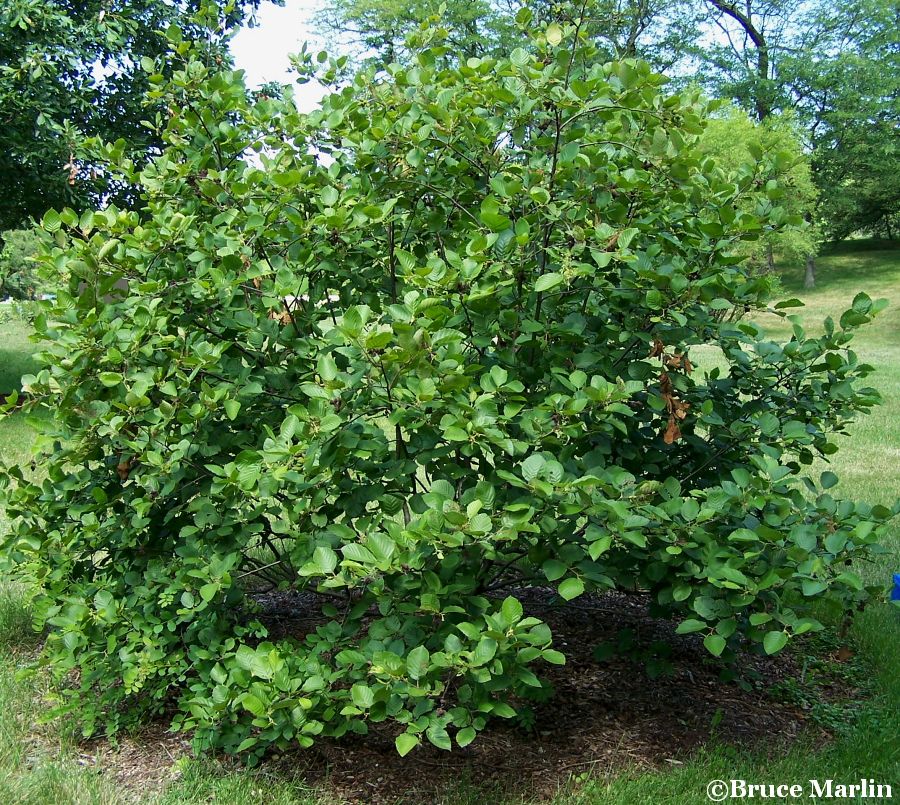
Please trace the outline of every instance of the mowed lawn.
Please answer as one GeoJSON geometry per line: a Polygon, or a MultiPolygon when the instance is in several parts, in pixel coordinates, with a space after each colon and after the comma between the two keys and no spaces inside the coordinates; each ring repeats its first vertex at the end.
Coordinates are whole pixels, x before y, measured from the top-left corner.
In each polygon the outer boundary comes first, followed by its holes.
{"type": "MultiPolygon", "coordinates": [[[[857,782],[862,777],[893,785],[895,800],[900,792],[900,609],[883,604],[869,607],[853,624],[852,640],[872,670],[872,697],[865,702],[858,720],[825,746],[806,738],[774,759],[760,747],[737,748],[713,743],[686,764],[657,772],[580,779],[555,797],[557,805],[581,803],[706,803],[706,785],[712,779],[741,779],[756,783],[806,783],[811,779],[857,782]]],[[[891,300],[888,309],[859,335],[853,346],[862,359],[878,370],[869,380],[884,396],[884,405],[854,424],[850,435],[838,439],[841,449],[829,466],[842,478],[837,492],[847,497],[891,505],[900,495],[900,248],[895,244],[858,240],[833,247],[818,261],[818,287],[813,291],[802,290],[802,268],[794,265],[783,270],[784,295],[800,297],[807,306],[798,310],[810,331],[817,331],[825,315],[837,319],[859,291],[891,300]]],[[[38,638],[30,631],[22,589],[0,580],[0,803],[115,803],[125,801],[121,792],[96,766],[79,763],[79,748],[63,722],[35,725],[44,710],[42,676],[20,681],[14,670],[35,652],[38,638]]],[[[141,802],[178,803],[328,803],[328,794],[308,790],[303,783],[266,770],[246,771],[212,761],[180,760],[169,776],[171,781],[147,790],[141,802]]],[[[14,389],[21,374],[32,370],[27,328],[22,322],[0,322],[0,393],[14,389]]],[[[6,462],[27,462],[32,435],[21,414],[0,421],[0,453],[6,462]]],[[[887,542],[891,552],[865,570],[870,581],[887,584],[893,572],[900,572],[900,522],[887,542]]],[[[502,795],[462,787],[447,794],[447,803],[502,801],[502,795]]],[[[790,330],[774,316],[759,319],[774,336],[787,338],[790,330]]],[[[411,775],[428,772],[412,760],[411,775]]],[[[0,532],[6,527],[0,512],[0,532]]],[[[727,732],[727,722],[718,731],[727,732]]]]}

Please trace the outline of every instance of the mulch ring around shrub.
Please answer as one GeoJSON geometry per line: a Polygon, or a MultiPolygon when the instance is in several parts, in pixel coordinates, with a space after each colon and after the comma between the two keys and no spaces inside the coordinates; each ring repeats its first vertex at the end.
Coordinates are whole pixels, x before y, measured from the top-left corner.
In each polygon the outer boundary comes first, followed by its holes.
{"type": "MultiPolygon", "coordinates": [[[[720,680],[720,671],[696,635],[676,635],[674,622],[648,617],[646,596],[614,593],[582,597],[562,606],[551,589],[516,590],[527,614],[543,618],[554,632],[554,645],[567,655],[566,666],[543,665],[538,674],[553,684],[556,694],[545,703],[527,702],[530,712],[516,720],[495,719],[471,746],[446,752],[424,744],[402,759],[394,750],[395,724],[372,724],[368,735],[333,740],[319,739],[313,748],[274,754],[259,769],[265,778],[291,779],[322,792],[330,802],[407,803],[440,802],[463,785],[531,799],[549,798],[576,775],[648,770],[685,762],[696,749],[711,741],[778,752],[797,739],[802,730],[820,730],[802,709],[772,697],[771,686],[800,676],[799,664],[789,653],[767,658],[743,653],[738,666],[745,679],[754,679],[748,688],[720,680]]],[[[146,795],[148,780],[160,785],[171,775],[174,759],[189,752],[187,740],[155,726],[124,742],[118,752],[103,750],[90,756],[122,785],[146,795]]],[[[318,604],[311,597],[288,593],[257,595],[263,610],[259,617],[269,627],[272,638],[304,634],[318,622],[318,604]]],[[[235,761],[225,761],[226,767],[241,768],[235,761]]]]}

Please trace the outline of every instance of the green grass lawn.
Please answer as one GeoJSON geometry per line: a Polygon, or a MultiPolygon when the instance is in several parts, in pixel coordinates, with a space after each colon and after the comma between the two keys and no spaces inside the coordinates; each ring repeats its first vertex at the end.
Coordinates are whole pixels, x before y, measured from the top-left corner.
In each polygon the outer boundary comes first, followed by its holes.
{"type": "MultiPolygon", "coordinates": [[[[736,778],[758,783],[805,783],[812,778],[852,782],[864,777],[893,785],[895,798],[900,792],[900,611],[886,605],[870,606],[853,624],[852,640],[872,670],[872,696],[864,703],[859,720],[827,745],[815,745],[807,738],[775,757],[758,747],[737,747],[714,743],[683,765],[661,771],[588,777],[575,781],[555,798],[557,805],[581,803],[706,803],[705,789],[709,780],[736,778]]],[[[827,314],[838,318],[858,291],[890,299],[892,305],[858,337],[855,347],[862,358],[878,369],[870,381],[884,395],[884,405],[856,423],[830,465],[842,480],[838,491],[847,497],[888,504],[900,497],[900,249],[878,242],[850,242],[829,250],[818,262],[818,288],[804,292],[800,266],[784,269],[786,295],[800,297],[807,305],[801,312],[813,331],[827,314]]],[[[36,638],[30,633],[21,589],[0,582],[0,743],[0,803],[111,803],[124,801],[121,792],[96,767],[80,765],[77,745],[61,723],[34,726],[42,708],[42,679],[17,680],[14,668],[36,648],[36,638]]],[[[141,801],[166,803],[310,803],[327,801],[327,795],[310,792],[302,783],[268,771],[242,771],[210,761],[179,760],[177,775],[156,794],[147,793],[141,801]]],[[[21,373],[31,371],[30,345],[24,325],[6,326],[0,348],[0,391],[12,389],[21,373]]],[[[22,417],[14,416],[0,422],[0,452],[7,461],[25,461],[31,437],[22,417]]],[[[886,583],[892,571],[900,571],[897,547],[900,530],[896,525],[888,545],[893,551],[866,570],[871,581],[886,583]]],[[[487,793],[463,788],[447,796],[450,802],[484,802],[487,793]]],[[[775,335],[785,336],[788,330],[774,317],[763,322],[775,335]]],[[[413,763],[412,775],[427,772],[413,763]]]]}
{"type": "Polygon", "coordinates": [[[38,346],[29,340],[30,329],[24,321],[13,316],[8,305],[0,305],[0,355],[0,395],[4,395],[19,388],[21,375],[34,372],[35,364],[31,356],[38,346]]]}

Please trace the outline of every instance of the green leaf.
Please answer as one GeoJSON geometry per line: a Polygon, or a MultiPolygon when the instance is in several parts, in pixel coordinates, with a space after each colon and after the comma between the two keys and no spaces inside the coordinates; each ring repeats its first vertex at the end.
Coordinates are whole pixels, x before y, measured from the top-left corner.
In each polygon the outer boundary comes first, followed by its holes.
{"type": "Polygon", "coordinates": [[[300,384],[299,388],[301,392],[307,396],[314,399],[324,399],[328,400],[331,396],[327,390],[316,384],[307,382],[300,384]]]}
{"type": "Polygon", "coordinates": [[[208,583],[200,587],[199,592],[202,600],[207,603],[213,599],[217,594],[219,590],[219,585],[214,583],[208,583]]]}
{"type": "Polygon", "coordinates": [[[452,743],[446,728],[440,725],[432,724],[426,731],[426,736],[431,743],[438,748],[450,751],[452,748],[452,743]]]}
{"type": "Polygon", "coordinates": [[[492,704],[491,712],[495,715],[502,718],[512,718],[516,716],[516,712],[507,702],[497,701],[492,704]]]}
{"type": "Polygon", "coordinates": [[[827,589],[827,585],[819,580],[808,579],[804,579],[801,584],[802,591],[804,596],[812,597],[819,594],[827,589]]]}
{"type": "Polygon", "coordinates": [[[688,521],[694,521],[699,514],[700,510],[700,504],[694,498],[688,498],[683,503],[681,507],[681,516],[688,521]]]}
{"type": "Polygon", "coordinates": [[[326,354],[319,357],[317,364],[317,371],[323,381],[328,382],[334,380],[338,375],[339,371],[333,356],[326,354]]]}
{"type": "Polygon", "coordinates": [[[471,727],[465,727],[457,732],[456,737],[457,744],[461,747],[465,747],[472,743],[477,734],[475,729],[471,727]]]}
{"type": "Polygon", "coordinates": [[[342,327],[349,333],[353,335],[357,335],[361,332],[363,324],[363,316],[358,306],[354,306],[347,309],[342,316],[341,323],[342,327]]]}
{"type": "Polygon", "coordinates": [[[447,441],[456,442],[465,442],[469,441],[469,434],[461,428],[456,426],[449,426],[444,429],[444,436],[447,441]]]}
{"type": "Polygon", "coordinates": [[[103,260],[111,253],[116,250],[120,243],[119,239],[113,238],[105,243],[98,251],[97,256],[98,260],[103,260]]]}
{"type": "Polygon", "coordinates": [[[787,633],[783,631],[773,631],[767,632],[763,639],[763,645],[765,652],[769,655],[775,654],[783,648],[787,643],[789,638],[787,633]]]}
{"type": "Polygon", "coordinates": [[[559,273],[552,272],[541,275],[537,280],[534,287],[535,291],[541,293],[545,292],[561,284],[564,280],[563,275],[559,273]]]}
{"type": "Polygon", "coordinates": [[[492,638],[484,636],[480,639],[473,653],[473,664],[477,666],[483,665],[493,659],[496,654],[498,646],[497,641],[492,638]]]}
{"type": "Polygon", "coordinates": [[[99,375],[99,379],[104,386],[113,387],[120,385],[124,379],[122,374],[115,372],[101,372],[99,375]]]}
{"type": "Polygon", "coordinates": [[[549,663],[557,665],[565,665],[566,661],[565,655],[560,651],[552,649],[544,649],[541,654],[542,658],[549,663]]]}
{"type": "Polygon", "coordinates": [[[425,646],[418,646],[410,651],[407,657],[406,666],[408,675],[413,679],[417,681],[425,676],[429,668],[430,662],[430,654],[425,646]]]}
{"type": "Polygon", "coordinates": [[[375,698],[373,689],[363,683],[356,683],[351,688],[351,699],[358,708],[365,710],[371,707],[374,703],[375,698]]]}
{"type": "Polygon", "coordinates": [[[241,408],[241,404],[238,400],[228,399],[223,404],[223,406],[229,419],[235,420],[241,408]]]}
{"type": "Polygon", "coordinates": [[[511,220],[500,211],[497,199],[489,195],[482,203],[480,213],[480,220],[493,231],[498,232],[504,231],[512,226],[511,220]]]}
{"type": "Polygon", "coordinates": [[[395,552],[396,546],[392,540],[383,534],[378,532],[373,532],[367,535],[367,546],[370,551],[375,557],[377,561],[384,563],[388,563],[395,552]]]}
{"type": "Polygon", "coordinates": [[[338,563],[338,557],[334,550],[328,546],[317,546],[313,555],[313,561],[320,573],[324,575],[329,575],[333,573],[338,563]]]}
{"type": "Polygon", "coordinates": [[[257,717],[263,717],[266,713],[266,707],[262,700],[253,694],[247,693],[242,696],[241,702],[242,706],[257,717]]]}
{"type": "Polygon", "coordinates": [[[455,491],[453,485],[443,479],[437,479],[432,482],[430,491],[448,500],[453,500],[455,497],[455,491]]]}
{"type": "Polygon", "coordinates": [[[522,464],[522,475],[525,480],[530,482],[541,472],[546,462],[543,456],[536,453],[529,456],[522,464]]]}
{"type": "Polygon", "coordinates": [[[549,44],[555,47],[559,45],[563,38],[563,32],[561,27],[556,23],[552,23],[546,28],[545,35],[549,44]]]}
{"type": "Polygon", "coordinates": [[[419,745],[420,741],[419,737],[413,734],[407,732],[399,735],[395,738],[395,744],[397,752],[401,757],[405,757],[412,749],[419,745]]]}
{"type": "Polygon", "coordinates": [[[676,634],[687,634],[699,631],[708,628],[708,623],[695,619],[686,619],[680,623],[676,629],[676,634]]]}
{"type": "Polygon", "coordinates": [[[858,574],[851,571],[845,571],[840,573],[835,577],[835,581],[842,583],[856,591],[861,591],[863,588],[863,584],[862,580],[858,574]]]}
{"type": "Polygon", "coordinates": [[[591,541],[588,550],[590,558],[595,561],[612,546],[612,536],[609,534],[604,534],[591,541]]]}
{"type": "Polygon", "coordinates": [[[719,657],[724,650],[727,644],[725,638],[717,634],[709,634],[704,639],[703,643],[707,650],[714,656],[719,657]]]}
{"type": "Polygon", "coordinates": [[[579,578],[575,577],[571,577],[562,582],[558,588],[559,595],[566,600],[571,600],[583,594],[585,589],[583,581],[579,578]]]}
{"type": "Polygon", "coordinates": [[[346,559],[363,564],[376,564],[376,560],[373,554],[365,547],[358,543],[350,543],[341,547],[341,551],[346,559]]]}
{"type": "Polygon", "coordinates": [[[521,603],[515,597],[509,596],[504,601],[501,608],[502,615],[507,624],[514,625],[522,619],[523,613],[523,608],[521,603]]]}
{"type": "Polygon", "coordinates": [[[824,541],[824,548],[830,553],[837,555],[843,550],[846,544],[847,540],[846,534],[838,531],[827,536],[824,541]]]}
{"type": "Polygon", "coordinates": [[[784,423],[782,427],[782,432],[785,438],[793,440],[798,439],[804,439],[809,436],[806,424],[798,420],[791,420],[784,423]]]}
{"type": "Polygon", "coordinates": [[[548,581],[555,581],[563,577],[567,573],[569,569],[567,565],[560,561],[555,559],[547,559],[542,566],[542,570],[548,581]]]}

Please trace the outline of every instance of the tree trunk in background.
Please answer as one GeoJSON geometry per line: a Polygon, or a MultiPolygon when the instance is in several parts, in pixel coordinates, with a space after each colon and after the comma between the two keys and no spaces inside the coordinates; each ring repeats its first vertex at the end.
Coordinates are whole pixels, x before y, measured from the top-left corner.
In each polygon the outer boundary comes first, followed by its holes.
{"type": "Polygon", "coordinates": [[[804,289],[814,289],[816,284],[815,269],[815,259],[813,255],[808,255],[806,259],[806,263],[804,283],[804,289]]]}
{"type": "Polygon", "coordinates": [[[766,253],[767,269],[769,273],[774,273],[776,268],[775,263],[773,248],[771,243],[766,243],[766,253]]]}
{"type": "MultiPolygon", "coordinates": [[[[738,23],[744,31],[756,50],[756,63],[755,67],[756,77],[759,82],[753,93],[753,99],[757,118],[759,122],[766,120],[772,112],[771,93],[769,88],[770,80],[770,61],[769,46],[763,33],[762,26],[754,21],[750,3],[746,3],[746,11],[739,8],[738,3],[731,0],[707,0],[712,6],[738,23]]],[[[765,22],[765,14],[760,19],[765,22]]]]}

